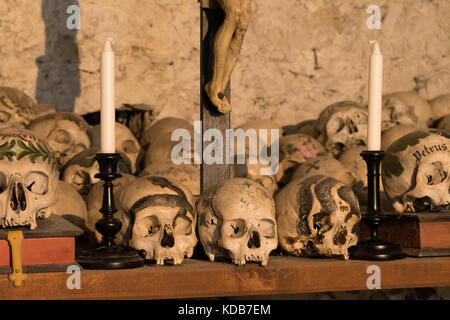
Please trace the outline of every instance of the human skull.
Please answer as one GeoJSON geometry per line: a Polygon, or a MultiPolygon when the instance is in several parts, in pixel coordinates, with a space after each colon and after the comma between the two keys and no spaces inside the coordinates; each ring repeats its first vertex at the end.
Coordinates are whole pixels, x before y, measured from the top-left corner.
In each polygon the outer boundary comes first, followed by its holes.
{"type": "Polygon", "coordinates": [[[385,157],[382,162],[382,179],[384,187],[388,197],[392,200],[393,206],[397,212],[412,212],[435,211],[447,210],[450,203],[450,179],[449,175],[450,167],[450,135],[446,131],[435,129],[429,129],[416,131],[406,135],[394,142],[388,149],[385,157]]]}
{"type": "MultiPolygon", "coordinates": [[[[115,122],[115,147],[117,152],[122,154],[126,156],[130,161],[131,165],[131,172],[134,173],[136,172],[138,163],[138,158],[141,148],[138,141],[132,133],[130,129],[121,123],[115,122]]],[[[88,135],[91,141],[91,146],[94,147],[100,148],[101,144],[100,137],[100,124],[88,129],[88,135]]]]}
{"type": "Polygon", "coordinates": [[[305,178],[310,177],[316,175],[322,175],[332,177],[346,184],[347,185],[351,186],[357,181],[356,178],[350,169],[346,168],[342,163],[335,159],[328,156],[322,156],[313,159],[309,159],[305,162],[300,164],[293,174],[291,178],[292,180],[301,178],[305,178]]]}
{"type": "MultiPolygon", "coordinates": [[[[95,156],[100,152],[100,148],[90,148],[77,154],[71,158],[61,170],[61,180],[62,180],[70,184],[83,196],[87,195],[92,185],[101,179],[94,177],[99,171],[99,167],[98,163],[95,159],[95,156]]],[[[117,170],[118,174],[132,174],[130,159],[125,155],[120,153],[121,157],[118,163],[117,170]]]]}
{"type": "Polygon", "coordinates": [[[89,148],[91,144],[90,140],[87,134],[88,124],[82,117],[74,113],[68,112],[59,112],[39,117],[32,121],[28,128],[30,130],[42,139],[46,140],[55,152],[58,161],[61,167],[65,165],[74,155],[89,148]]]}
{"type": "Polygon", "coordinates": [[[395,125],[381,132],[381,150],[387,150],[390,145],[395,141],[405,135],[419,129],[417,126],[398,124],[400,125],[395,125]]]}
{"type": "Polygon", "coordinates": [[[7,87],[0,87],[0,128],[8,127],[21,128],[26,128],[34,117],[36,112],[36,105],[34,101],[26,94],[18,89],[7,87]]]}
{"type": "Polygon", "coordinates": [[[343,256],[345,260],[349,258],[348,248],[357,244],[358,239],[355,228],[361,217],[358,200],[350,187],[333,178],[319,175],[303,179],[293,180],[280,191],[276,197],[276,213],[278,228],[279,243],[284,250],[290,254],[298,256],[307,255],[343,256]]]}
{"type": "MultiPolygon", "coordinates": [[[[144,164],[144,168],[156,163],[167,162],[172,162],[172,152],[175,146],[182,142],[178,141],[171,141],[171,134],[167,134],[159,137],[150,144],[145,154],[144,164]]],[[[188,146],[190,146],[190,160],[193,164],[194,156],[194,140],[191,139],[188,143],[188,146]]]]}
{"type": "Polygon", "coordinates": [[[129,244],[136,249],[144,252],[146,260],[155,260],[158,265],[163,265],[166,260],[172,260],[174,264],[181,264],[185,257],[190,258],[193,254],[194,248],[197,243],[197,239],[195,231],[196,219],[192,193],[184,186],[174,181],[162,177],[150,176],[144,176],[137,179],[126,186],[121,197],[122,208],[130,216],[131,238],[129,244]]]}
{"type": "Polygon", "coordinates": [[[173,117],[167,117],[159,120],[149,127],[144,129],[140,142],[140,145],[145,149],[160,137],[163,136],[170,136],[173,131],[177,129],[185,129],[189,131],[192,138],[194,135],[194,129],[192,125],[184,119],[173,117]]]}
{"type": "Polygon", "coordinates": [[[284,184],[288,183],[292,174],[301,162],[302,163],[310,159],[326,155],[326,150],[316,139],[304,134],[291,134],[280,138],[279,146],[280,162],[279,169],[276,175],[277,182],[284,184]]]}
{"type": "Polygon", "coordinates": [[[239,164],[236,160],[230,168],[230,177],[237,177],[246,178],[257,182],[264,186],[271,195],[274,195],[278,189],[278,186],[276,178],[276,174],[270,175],[265,175],[261,173],[262,169],[270,170],[270,164],[262,164],[259,160],[256,164],[249,163],[248,157],[244,164],[239,164]]]}
{"type": "Polygon", "coordinates": [[[447,115],[450,114],[450,93],[446,94],[444,94],[437,97],[429,101],[428,102],[430,106],[431,110],[432,118],[433,121],[438,121],[447,115]]]}
{"type": "Polygon", "coordinates": [[[426,127],[429,123],[431,119],[431,108],[427,101],[421,97],[415,90],[410,91],[398,92],[383,95],[382,102],[382,122],[381,127],[382,131],[399,124],[426,127]]]}
{"type": "Polygon", "coordinates": [[[338,157],[345,150],[352,147],[362,145],[367,145],[367,110],[362,107],[355,102],[351,101],[342,101],[333,104],[325,108],[320,114],[316,124],[317,139],[328,151],[332,153],[334,157],[338,157]]]}
{"type": "MultiPolygon", "coordinates": [[[[129,216],[124,212],[122,204],[122,194],[124,190],[124,187],[136,179],[134,176],[128,174],[124,174],[120,177],[113,180],[114,203],[117,210],[114,214],[114,217],[120,220],[122,224],[120,231],[115,236],[114,240],[116,244],[122,244],[128,240],[126,236],[129,225],[129,216]]],[[[95,225],[97,221],[103,217],[102,213],[99,211],[102,206],[104,187],[104,181],[99,181],[94,183],[88,193],[85,200],[87,208],[87,218],[86,225],[89,230],[94,233],[98,243],[100,243],[102,239],[102,235],[97,231],[95,225]]]]}
{"type": "Polygon", "coordinates": [[[87,231],[87,226],[86,224],[88,215],[87,214],[87,207],[85,201],[78,192],[72,185],[61,180],[58,180],[57,184],[56,193],[56,202],[53,208],[54,208],[53,213],[61,216],[83,230],[87,231]]]}
{"type": "Polygon", "coordinates": [[[0,224],[2,228],[28,225],[32,231],[37,225],[36,218],[48,218],[51,214],[52,207],[56,201],[55,195],[59,172],[54,152],[48,144],[26,129],[1,128],[0,132],[0,224]]]}
{"type": "Polygon", "coordinates": [[[197,204],[198,228],[198,235],[204,251],[212,262],[218,257],[229,258],[234,264],[242,265],[249,261],[259,262],[263,267],[267,264],[270,252],[276,248],[278,244],[274,201],[272,197],[266,189],[258,183],[249,179],[239,178],[232,178],[208,190],[202,194],[197,204]]]}
{"type": "Polygon", "coordinates": [[[171,162],[165,162],[163,163],[156,163],[152,164],[147,167],[141,172],[139,176],[158,176],[162,177],[179,182],[186,186],[196,198],[200,195],[200,172],[199,168],[194,165],[188,164],[180,164],[178,165],[171,162]]]}

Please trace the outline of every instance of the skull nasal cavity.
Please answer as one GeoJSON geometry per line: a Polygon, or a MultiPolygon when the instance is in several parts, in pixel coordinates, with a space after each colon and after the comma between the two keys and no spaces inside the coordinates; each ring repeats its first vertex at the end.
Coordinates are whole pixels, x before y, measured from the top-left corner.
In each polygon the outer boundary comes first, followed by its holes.
{"type": "Polygon", "coordinates": [[[170,248],[174,246],[174,239],[173,235],[166,232],[166,230],[164,230],[163,238],[162,238],[161,242],[161,246],[164,247],[170,247],[170,248]]]}
{"type": "Polygon", "coordinates": [[[259,233],[256,232],[252,232],[249,240],[247,246],[248,244],[248,248],[259,248],[260,246],[260,238],[259,233]]]}
{"type": "Polygon", "coordinates": [[[10,202],[10,206],[12,210],[17,211],[19,210],[19,206],[21,211],[24,211],[26,208],[26,202],[25,191],[24,191],[22,183],[18,183],[18,184],[13,185],[12,190],[10,202]]]}

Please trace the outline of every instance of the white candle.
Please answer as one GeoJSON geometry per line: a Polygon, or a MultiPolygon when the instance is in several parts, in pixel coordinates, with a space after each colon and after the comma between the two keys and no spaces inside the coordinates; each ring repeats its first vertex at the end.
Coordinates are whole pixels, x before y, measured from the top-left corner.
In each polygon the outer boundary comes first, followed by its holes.
{"type": "Polygon", "coordinates": [[[116,153],[115,146],[115,55],[111,45],[115,45],[113,38],[108,38],[105,42],[104,48],[101,55],[101,115],[100,119],[101,125],[101,153],[116,153]]]}
{"type": "Polygon", "coordinates": [[[369,92],[368,115],[368,150],[376,151],[381,149],[381,117],[382,95],[382,84],[383,62],[383,57],[381,53],[379,45],[375,40],[370,42],[373,46],[372,52],[370,56],[369,77],[369,92]]]}

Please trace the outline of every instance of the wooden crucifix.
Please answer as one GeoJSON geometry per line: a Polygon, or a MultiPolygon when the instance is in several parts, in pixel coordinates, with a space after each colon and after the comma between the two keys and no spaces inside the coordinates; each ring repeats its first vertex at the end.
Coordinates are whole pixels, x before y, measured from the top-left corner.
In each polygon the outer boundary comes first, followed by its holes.
{"type": "MultiPolygon", "coordinates": [[[[202,134],[209,129],[213,128],[218,130],[222,133],[222,137],[226,137],[226,131],[230,126],[231,98],[230,80],[232,72],[236,64],[249,21],[251,8],[251,0],[199,0],[200,4],[201,26],[201,68],[200,87],[202,134]]],[[[230,169],[224,160],[224,164],[206,164],[202,160],[201,171],[201,188],[202,192],[230,177],[230,169]]],[[[226,155],[225,144],[224,142],[222,155],[226,155]]],[[[203,140],[203,149],[208,145],[203,140]]]]}

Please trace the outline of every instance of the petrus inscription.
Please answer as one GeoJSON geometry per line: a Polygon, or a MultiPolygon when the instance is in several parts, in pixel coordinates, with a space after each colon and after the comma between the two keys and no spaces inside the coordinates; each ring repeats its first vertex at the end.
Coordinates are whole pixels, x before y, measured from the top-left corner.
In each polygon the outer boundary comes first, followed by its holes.
{"type": "Polygon", "coordinates": [[[444,144],[440,144],[428,146],[425,145],[422,150],[418,150],[413,153],[413,155],[417,162],[419,163],[421,162],[423,158],[427,157],[427,156],[436,152],[444,152],[448,150],[446,143],[442,143],[444,144]]]}

